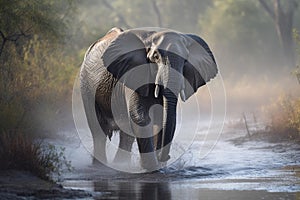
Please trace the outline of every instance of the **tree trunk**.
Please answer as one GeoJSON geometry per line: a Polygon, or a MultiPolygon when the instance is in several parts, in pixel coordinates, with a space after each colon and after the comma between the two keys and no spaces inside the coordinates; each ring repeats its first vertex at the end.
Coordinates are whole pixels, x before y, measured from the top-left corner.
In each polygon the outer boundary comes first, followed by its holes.
{"type": "MultiPolygon", "coordinates": [[[[280,42],[284,52],[283,51],[285,58],[285,64],[290,67],[294,68],[295,66],[295,52],[293,38],[293,12],[292,8],[288,9],[289,10],[285,12],[283,11],[279,1],[275,1],[274,5],[276,13],[275,14],[275,19],[274,19],[278,36],[279,36],[280,42]]],[[[289,1],[289,4],[292,4],[291,1],[289,1]]],[[[289,5],[289,7],[291,6],[293,5],[289,5]]]]}
{"type": "Polygon", "coordinates": [[[266,0],[259,0],[262,6],[272,19],[273,19],[280,42],[283,52],[286,66],[293,68],[295,67],[295,53],[293,37],[293,24],[294,12],[298,5],[297,4],[295,0],[290,0],[286,1],[288,7],[284,10],[280,0],[273,0],[273,6],[269,6],[271,5],[266,2],[266,0]]]}
{"type": "Polygon", "coordinates": [[[159,6],[156,0],[152,0],[151,3],[152,1],[152,5],[155,13],[157,17],[157,24],[160,28],[161,27],[163,26],[162,21],[161,12],[160,14],[159,6]]]}

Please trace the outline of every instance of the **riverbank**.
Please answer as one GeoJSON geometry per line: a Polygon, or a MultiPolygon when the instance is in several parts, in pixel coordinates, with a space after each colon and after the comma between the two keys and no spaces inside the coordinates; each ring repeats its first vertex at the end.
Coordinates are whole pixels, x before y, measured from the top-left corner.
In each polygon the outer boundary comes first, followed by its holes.
{"type": "Polygon", "coordinates": [[[93,196],[89,192],[81,190],[69,189],[64,188],[60,185],[53,182],[46,181],[39,178],[33,175],[32,173],[24,171],[8,170],[0,171],[0,199],[14,200],[23,199],[75,199],[88,198],[93,196]]]}
{"type": "Polygon", "coordinates": [[[233,144],[237,145],[241,145],[246,142],[253,141],[262,142],[266,142],[272,144],[281,144],[285,143],[285,144],[294,146],[295,145],[300,146],[300,136],[297,134],[292,134],[288,135],[288,134],[285,135],[281,133],[274,133],[269,131],[259,130],[260,131],[256,131],[248,135],[237,137],[229,140],[234,143],[233,144]]]}

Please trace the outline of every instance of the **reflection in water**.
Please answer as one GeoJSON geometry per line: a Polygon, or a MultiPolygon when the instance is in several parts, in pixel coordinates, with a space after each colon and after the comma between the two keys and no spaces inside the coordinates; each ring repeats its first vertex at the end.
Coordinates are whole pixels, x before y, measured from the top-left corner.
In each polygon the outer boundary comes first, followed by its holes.
{"type": "Polygon", "coordinates": [[[64,187],[67,188],[78,189],[90,191],[92,195],[91,199],[123,199],[134,200],[139,199],[148,200],[167,200],[212,199],[230,199],[238,200],[243,199],[247,200],[260,199],[299,199],[300,192],[269,192],[265,190],[257,190],[257,188],[261,186],[257,183],[262,180],[252,180],[252,182],[248,182],[247,180],[227,180],[221,181],[219,180],[202,182],[186,181],[179,181],[157,182],[143,182],[136,180],[114,180],[102,179],[104,180],[90,181],[79,180],[73,181],[68,181],[64,182],[64,187]],[[249,190],[237,190],[238,186],[246,185],[249,190]],[[228,184],[227,189],[218,189],[223,187],[228,184]],[[207,185],[211,183],[211,187],[207,185]],[[219,186],[223,184],[223,186],[219,186]]]}
{"type": "Polygon", "coordinates": [[[96,199],[106,199],[109,197],[116,197],[119,199],[128,199],[132,200],[139,199],[148,199],[155,200],[159,199],[170,200],[171,198],[171,192],[169,186],[169,184],[165,182],[161,183],[157,183],[137,182],[119,182],[107,180],[106,181],[102,181],[94,182],[94,191],[103,193],[103,195],[96,199]]]}

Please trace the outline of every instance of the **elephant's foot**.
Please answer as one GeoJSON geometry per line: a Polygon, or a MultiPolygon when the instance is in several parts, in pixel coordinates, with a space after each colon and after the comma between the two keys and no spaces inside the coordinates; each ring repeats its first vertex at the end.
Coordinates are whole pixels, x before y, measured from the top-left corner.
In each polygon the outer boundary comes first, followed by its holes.
{"type": "Polygon", "coordinates": [[[127,151],[123,150],[122,150],[119,148],[113,161],[114,163],[121,164],[128,164],[128,166],[131,162],[131,153],[127,151]]]}
{"type": "Polygon", "coordinates": [[[161,162],[166,162],[171,158],[170,155],[165,155],[159,154],[158,156],[158,160],[161,162]]]}
{"type": "Polygon", "coordinates": [[[93,156],[92,165],[91,167],[99,169],[107,168],[107,166],[106,165],[95,158],[93,156]]]}
{"type": "Polygon", "coordinates": [[[94,135],[93,142],[94,146],[93,155],[93,164],[95,163],[97,164],[101,163],[105,164],[107,163],[106,150],[106,138],[99,137],[101,136],[99,135],[95,136],[94,135]]]}
{"type": "Polygon", "coordinates": [[[170,150],[170,146],[171,147],[169,143],[168,145],[167,145],[162,149],[158,151],[157,152],[157,157],[160,162],[166,162],[171,158],[169,154],[170,150]]]}
{"type": "Polygon", "coordinates": [[[99,162],[99,159],[96,159],[100,157],[95,158],[94,156],[92,159],[92,165],[97,167],[98,166],[104,166],[105,164],[106,163],[107,163],[106,159],[102,158],[99,162]]]}
{"type": "Polygon", "coordinates": [[[158,160],[157,162],[156,154],[154,152],[150,152],[148,153],[142,153],[141,156],[141,167],[146,170],[149,171],[153,171],[158,169],[159,167],[158,160]]]}
{"type": "Polygon", "coordinates": [[[92,159],[92,165],[95,166],[99,166],[103,164],[99,161],[99,160],[94,157],[92,159]]]}
{"type": "Polygon", "coordinates": [[[93,156],[93,165],[102,165],[107,163],[107,159],[105,151],[104,152],[102,151],[94,151],[93,156]]]}
{"type": "Polygon", "coordinates": [[[166,162],[171,158],[170,155],[166,154],[168,155],[163,155],[163,153],[159,150],[156,151],[156,156],[159,162],[162,163],[166,162]]]}

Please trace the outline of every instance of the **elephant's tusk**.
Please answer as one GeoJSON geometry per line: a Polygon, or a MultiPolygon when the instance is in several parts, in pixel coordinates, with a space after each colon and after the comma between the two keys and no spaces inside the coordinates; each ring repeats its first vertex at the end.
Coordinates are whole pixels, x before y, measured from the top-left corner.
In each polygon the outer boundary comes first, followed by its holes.
{"type": "Polygon", "coordinates": [[[185,102],[186,100],[186,96],[183,88],[180,92],[180,96],[182,101],[185,102]]]}
{"type": "Polygon", "coordinates": [[[159,92],[159,85],[157,83],[156,85],[154,94],[155,98],[158,98],[159,92]]]}

